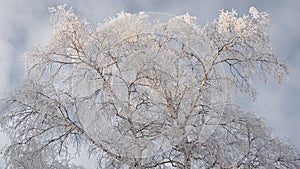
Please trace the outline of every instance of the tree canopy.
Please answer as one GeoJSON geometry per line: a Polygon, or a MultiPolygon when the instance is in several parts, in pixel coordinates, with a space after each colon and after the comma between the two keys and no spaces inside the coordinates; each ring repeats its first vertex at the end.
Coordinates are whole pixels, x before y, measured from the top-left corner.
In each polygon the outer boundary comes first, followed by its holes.
{"type": "Polygon", "coordinates": [[[250,14],[239,17],[236,11],[221,11],[217,19],[203,26],[198,25],[195,16],[186,15],[170,17],[167,21],[152,17],[149,13],[143,12],[136,14],[122,13],[95,26],[76,16],[71,9],[66,10],[64,5],[56,8],[50,8],[53,34],[48,46],[33,49],[22,58],[26,69],[23,84],[1,103],[1,111],[5,112],[1,119],[1,129],[11,138],[11,144],[6,147],[4,155],[8,168],[84,168],[74,164],[73,157],[88,149],[87,155],[96,157],[97,168],[271,168],[300,168],[300,156],[298,150],[290,143],[273,135],[264,122],[253,113],[241,109],[234,101],[235,94],[245,94],[254,100],[256,92],[252,84],[253,80],[274,78],[280,83],[287,74],[287,68],[273,52],[267,30],[270,25],[270,19],[267,13],[259,12],[252,6],[249,10],[250,14]]]}

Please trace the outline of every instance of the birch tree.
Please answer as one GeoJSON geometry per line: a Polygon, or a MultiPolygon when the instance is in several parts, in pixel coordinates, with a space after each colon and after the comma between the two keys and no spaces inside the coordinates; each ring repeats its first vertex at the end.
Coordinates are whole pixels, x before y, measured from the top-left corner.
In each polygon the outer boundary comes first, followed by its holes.
{"type": "Polygon", "coordinates": [[[299,168],[300,153],[287,141],[275,137],[261,119],[257,118],[253,113],[242,110],[233,102],[235,94],[243,94],[254,100],[256,93],[251,81],[259,79],[266,80],[275,78],[280,83],[288,73],[286,67],[273,52],[267,30],[270,25],[270,18],[266,13],[258,12],[253,6],[249,10],[250,14],[239,17],[236,11],[221,11],[218,18],[204,26],[198,25],[196,18],[187,14],[170,18],[166,21],[154,19],[147,13],[141,12],[137,14],[122,13],[95,26],[76,16],[71,9],[66,10],[64,5],[56,8],[50,8],[53,34],[47,46],[33,49],[22,58],[26,69],[23,84],[2,102],[1,129],[11,138],[11,144],[6,147],[4,155],[7,164],[5,168],[84,168],[74,164],[72,158],[88,147],[88,155],[97,158],[96,163],[98,168],[180,168],[184,169],[197,168],[299,168]]]}

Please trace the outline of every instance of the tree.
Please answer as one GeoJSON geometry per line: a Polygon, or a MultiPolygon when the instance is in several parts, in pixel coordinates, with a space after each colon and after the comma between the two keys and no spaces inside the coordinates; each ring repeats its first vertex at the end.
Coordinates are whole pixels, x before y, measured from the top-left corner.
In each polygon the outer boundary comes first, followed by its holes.
{"type": "Polygon", "coordinates": [[[238,17],[236,11],[221,11],[219,18],[203,27],[197,25],[195,17],[188,15],[174,17],[164,22],[158,19],[154,19],[147,13],[132,14],[120,13],[117,17],[100,24],[96,27],[78,18],[71,10],[65,10],[65,6],[50,9],[53,34],[48,46],[34,49],[23,57],[26,69],[24,83],[9,96],[2,104],[1,128],[11,138],[11,144],[7,146],[4,155],[8,168],[83,168],[73,164],[72,157],[88,147],[88,155],[97,157],[97,168],[270,168],[300,168],[300,154],[289,142],[273,136],[262,120],[250,112],[245,112],[234,103],[235,89],[241,94],[245,94],[254,99],[256,94],[251,82],[260,74],[262,79],[276,78],[280,83],[287,73],[287,68],[273,53],[266,30],[270,23],[267,13],[260,13],[252,6],[249,11],[250,15],[238,17]]]}

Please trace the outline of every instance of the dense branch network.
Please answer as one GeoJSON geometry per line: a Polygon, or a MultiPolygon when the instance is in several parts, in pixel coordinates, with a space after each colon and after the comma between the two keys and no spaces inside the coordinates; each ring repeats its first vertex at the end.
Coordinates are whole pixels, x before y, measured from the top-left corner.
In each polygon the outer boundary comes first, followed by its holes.
{"type": "Polygon", "coordinates": [[[11,144],[6,148],[5,155],[8,168],[84,168],[73,164],[72,157],[88,147],[88,155],[97,157],[97,168],[282,168],[299,168],[299,153],[290,143],[274,137],[262,121],[249,112],[245,113],[231,101],[234,94],[232,86],[254,98],[255,90],[251,85],[257,74],[261,74],[263,79],[268,79],[271,74],[280,82],[287,72],[287,68],[274,56],[266,30],[271,22],[266,13],[258,13],[254,7],[250,8],[250,15],[239,17],[235,11],[222,11],[218,19],[202,27],[197,25],[195,17],[187,15],[171,18],[166,22],[154,20],[146,13],[133,14],[121,13],[117,17],[95,27],[80,19],[71,10],[67,10],[62,6],[50,9],[53,26],[53,36],[48,46],[33,50],[23,58],[26,68],[24,85],[11,94],[2,105],[4,115],[1,119],[1,126],[11,139],[11,144]]]}

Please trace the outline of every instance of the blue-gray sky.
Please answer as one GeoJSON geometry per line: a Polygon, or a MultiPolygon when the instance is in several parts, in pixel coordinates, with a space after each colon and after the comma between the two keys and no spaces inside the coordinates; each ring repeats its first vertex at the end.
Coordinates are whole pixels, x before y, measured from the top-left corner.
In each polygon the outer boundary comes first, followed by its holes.
{"type": "MultiPolygon", "coordinates": [[[[3,98],[8,91],[19,84],[23,74],[22,64],[18,60],[19,56],[24,54],[34,47],[39,45],[44,46],[49,39],[51,34],[49,19],[48,7],[55,6],[59,4],[66,4],[70,7],[72,7],[77,15],[96,25],[97,23],[110,16],[115,16],[117,12],[123,11],[134,13],[139,11],[158,12],[163,12],[178,15],[188,13],[197,17],[201,25],[211,21],[217,17],[220,9],[236,9],[240,15],[247,14],[249,7],[254,6],[260,11],[268,12],[273,22],[273,26],[270,32],[271,40],[275,52],[281,59],[286,61],[290,69],[290,75],[287,81],[284,81],[282,85],[278,85],[273,81],[267,84],[261,83],[256,85],[257,89],[259,93],[257,102],[247,105],[248,108],[256,111],[258,115],[265,118],[268,125],[274,129],[274,133],[279,136],[289,138],[300,150],[300,61],[300,0],[286,0],[282,1],[266,0],[174,0],[92,0],[85,1],[79,0],[28,0],[24,1],[16,0],[0,0],[0,98],[3,98]]],[[[4,139],[0,137],[0,147],[5,143],[4,139]]]]}

